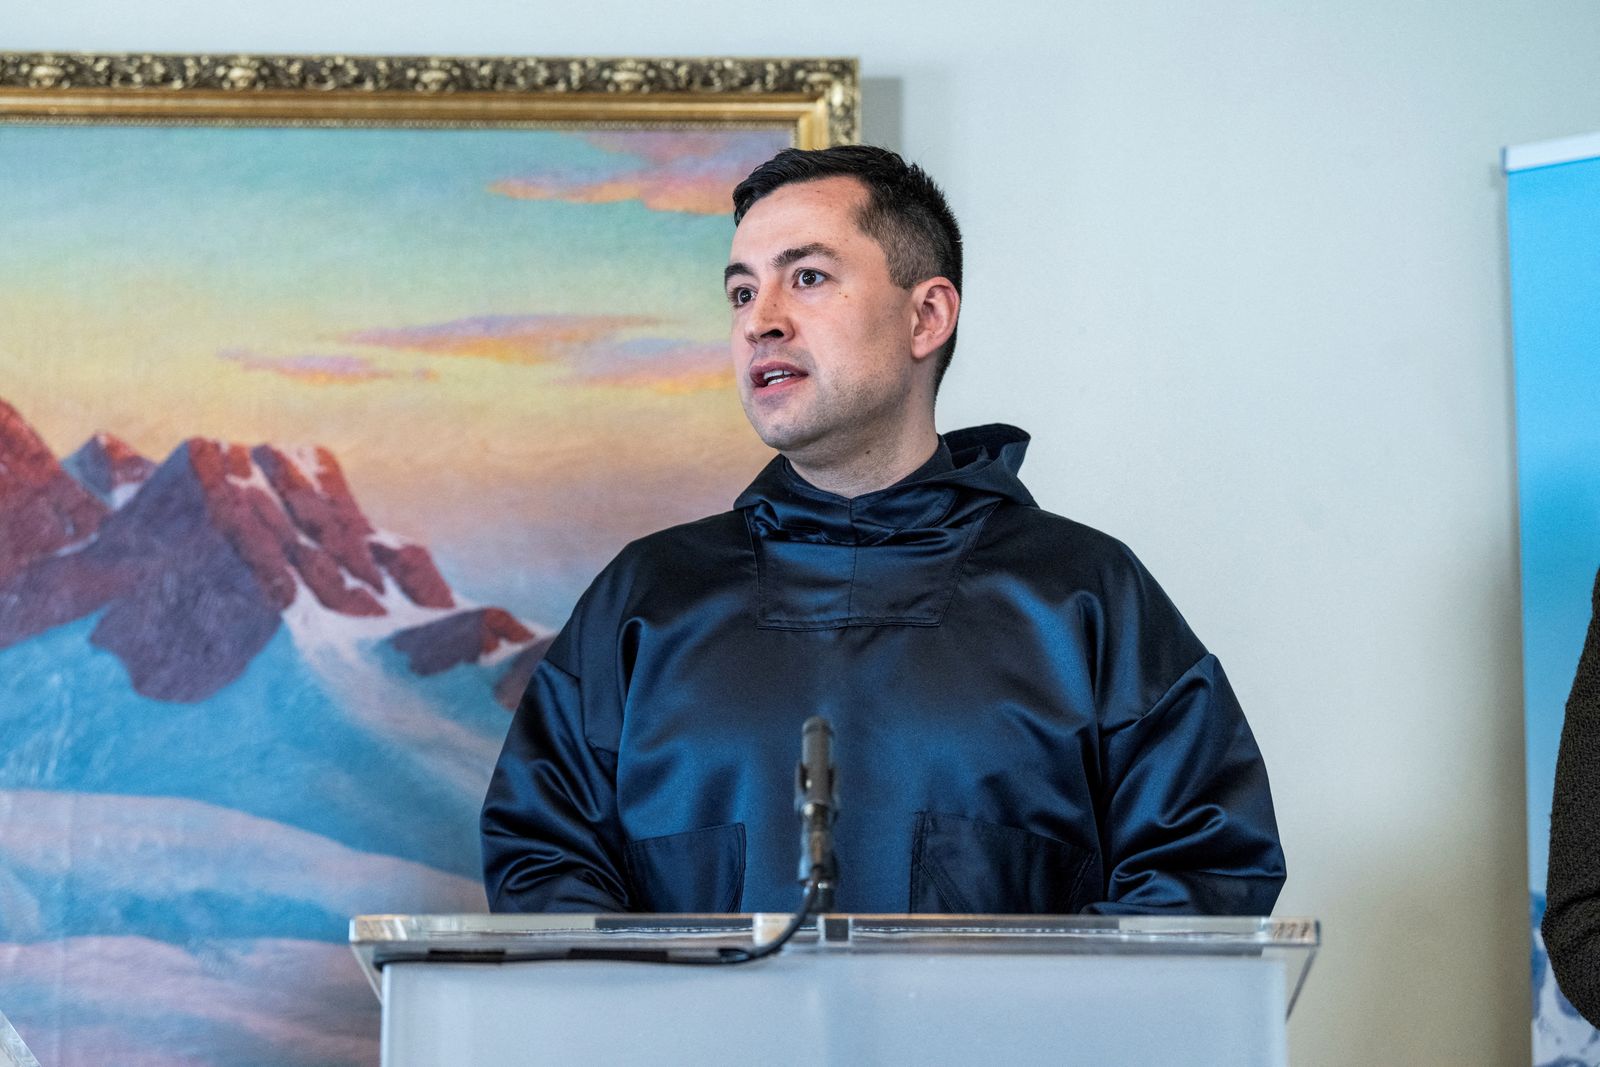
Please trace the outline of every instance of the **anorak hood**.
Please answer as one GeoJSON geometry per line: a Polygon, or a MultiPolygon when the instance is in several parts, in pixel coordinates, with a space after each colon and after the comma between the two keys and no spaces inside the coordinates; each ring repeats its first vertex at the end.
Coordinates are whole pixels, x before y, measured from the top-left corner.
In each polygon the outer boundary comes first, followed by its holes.
{"type": "Polygon", "coordinates": [[[920,468],[888,488],[849,499],[818,489],[802,479],[784,457],[776,456],[735,502],[734,509],[746,511],[753,526],[762,535],[781,529],[791,538],[839,544],[863,545],[883,543],[898,532],[957,524],[973,512],[1004,500],[1031,506],[1035,502],[1017,476],[1030,439],[1028,433],[1010,425],[992,424],[942,434],[934,455],[920,468]]]}
{"type": "Polygon", "coordinates": [[[996,423],[943,435],[933,456],[908,477],[884,489],[849,499],[818,489],[799,477],[785,458],[777,456],[734,503],[745,514],[755,548],[758,577],[758,625],[766,628],[821,629],[861,625],[939,625],[956,587],[962,561],[992,508],[1007,501],[1033,507],[1034,501],[1017,476],[1030,437],[1020,429],[996,423]]]}

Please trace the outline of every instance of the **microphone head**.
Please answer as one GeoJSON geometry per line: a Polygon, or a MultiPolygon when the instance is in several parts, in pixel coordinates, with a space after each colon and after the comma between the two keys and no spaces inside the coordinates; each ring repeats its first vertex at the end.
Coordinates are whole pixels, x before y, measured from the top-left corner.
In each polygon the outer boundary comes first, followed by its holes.
{"type": "Polygon", "coordinates": [[[836,805],[836,774],[831,748],[833,732],[827,720],[819,716],[811,716],[803,724],[801,758],[798,768],[797,807],[811,804],[836,805]]]}
{"type": "Polygon", "coordinates": [[[796,808],[801,817],[801,840],[799,880],[815,891],[813,911],[832,910],[837,872],[837,862],[834,855],[832,827],[837,814],[837,774],[831,750],[832,731],[827,719],[813,715],[803,724],[801,758],[797,768],[796,808]]]}

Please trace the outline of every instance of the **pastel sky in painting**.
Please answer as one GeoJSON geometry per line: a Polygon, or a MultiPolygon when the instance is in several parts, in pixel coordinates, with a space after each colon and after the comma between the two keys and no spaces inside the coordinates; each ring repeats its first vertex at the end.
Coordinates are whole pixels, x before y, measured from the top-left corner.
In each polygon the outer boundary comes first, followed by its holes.
{"type": "Polygon", "coordinates": [[[453,583],[470,597],[507,605],[542,625],[558,625],[579,590],[621,543],[650,529],[724,508],[768,456],[739,414],[726,357],[727,313],[719,281],[731,232],[727,195],[740,176],[789,142],[784,130],[631,132],[0,126],[0,392],[64,455],[98,430],[114,432],[159,462],[186,436],[329,446],[338,456],[373,523],[430,543],[453,583]]]}
{"type": "Polygon", "coordinates": [[[617,156],[616,165],[596,170],[547,166],[496,182],[491,188],[499,194],[521,199],[548,199],[595,203],[638,200],[652,209],[714,215],[728,211],[728,193],[751,169],[750,153],[745,142],[712,133],[636,132],[599,131],[581,136],[585,143],[617,156]]]}

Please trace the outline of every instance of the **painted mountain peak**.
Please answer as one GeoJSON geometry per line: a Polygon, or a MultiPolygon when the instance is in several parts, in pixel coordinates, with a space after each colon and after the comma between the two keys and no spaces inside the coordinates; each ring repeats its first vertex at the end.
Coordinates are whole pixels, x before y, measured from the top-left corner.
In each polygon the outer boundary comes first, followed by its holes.
{"type": "MultiPolygon", "coordinates": [[[[185,440],[158,466],[142,472],[139,453],[110,435],[98,434],[77,451],[71,464],[97,493],[129,489],[113,511],[70,476],[13,408],[0,402],[0,511],[6,517],[7,545],[23,546],[0,557],[0,649],[80,618],[100,613],[89,640],[119,658],[138,694],[180,703],[203,700],[239,678],[291,612],[332,619],[369,620],[382,632],[449,620],[459,601],[425,547],[376,529],[362,511],[335,456],[327,449],[245,445],[198,437],[185,440]]],[[[511,644],[527,644],[534,634],[498,608],[509,622],[498,636],[511,644]]],[[[479,640],[480,654],[468,657],[456,644],[444,655],[452,664],[479,660],[493,648],[479,640]]],[[[483,612],[468,610],[456,630],[483,629],[483,612]]],[[[458,636],[447,626],[437,637],[458,636]]]]}
{"type": "Polygon", "coordinates": [[[69,476],[37,433],[12,406],[0,398],[0,583],[4,583],[34,562],[90,537],[107,513],[107,507],[69,476]]]}
{"type": "Polygon", "coordinates": [[[458,613],[439,620],[403,630],[390,639],[393,646],[407,657],[410,668],[419,675],[427,676],[439,673],[462,663],[477,662],[498,652],[533,641],[535,635],[511,614],[499,608],[484,608],[458,613]]]}
{"type": "Polygon", "coordinates": [[[126,502],[156,469],[156,464],[120,438],[105,432],[98,432],[90,437],[79,449],[62,462],[63,467],[82,485],[114,510],[126,502]]]}

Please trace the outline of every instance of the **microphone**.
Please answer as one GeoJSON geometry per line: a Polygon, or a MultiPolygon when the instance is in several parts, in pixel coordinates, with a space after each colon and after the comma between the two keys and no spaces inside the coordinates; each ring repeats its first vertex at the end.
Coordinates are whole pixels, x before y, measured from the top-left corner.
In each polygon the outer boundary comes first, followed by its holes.
{"type": "Polygon", "coordinates": [[[812,911],[824,912],[832,909],[838,871],[834,854],[832,827],[837,814],[837,774],[832,755],[832,732],[828,722],[820,716],[812,716],[803,724],[801,758],[797,768],[796,809],[801,819],[801,852],[799,866],[799,882],[816,888],[816,899],[812,911]]]}

